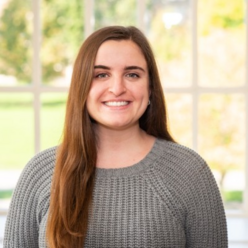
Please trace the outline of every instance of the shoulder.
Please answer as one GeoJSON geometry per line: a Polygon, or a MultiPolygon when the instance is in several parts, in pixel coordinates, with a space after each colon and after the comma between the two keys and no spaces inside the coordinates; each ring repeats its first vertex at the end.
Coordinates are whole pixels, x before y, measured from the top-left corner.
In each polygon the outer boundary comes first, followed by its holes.
{"type": "Polygon", "coordinates": [[[191,149],[182,145],[176,143],[158,139],[155,144],[154,151],[154,161],[151,167],[150,172],[154,172],[151,174],[157,175],[163,183],[169,186],[177,188],[180,186],[183,191],[190,189],[191,190],[202,183],[206,185],[209,184],[213,185],[215,188],[215,180],[211,171],[209,167],[205,161],[198,153],[191,149]]]}
{"type": "Polygon", "coordinates": [[[198,199],[199,195],[206,194],[204,195],[214,194],[219,195],[219,191],[216,182],[212,173],[209,167],[203,158],[197,153],[191,149],[176,143],[162,140],[157,140],[155,149],[157,154],[157,156],[150,170],[150,174],[159,181],[164,190],[166,188],[175,193],[176,194],[181,196],[178,198],[186,197],[188,200],[193,198],[198,199]]]}
{"type": "Polygon", "coordinates": [[[203,158],[197,153],[191,149],[176,143],[163,140],[156,140],[154,151],[156,158],[150,167],[150,169],[146,175],[146,179],[159,194],[160,195],[164,195],[164,201],[171,196],[171,203],[176,199],[185,209],[189,208],[194,209],[194,204],[198,204],[199,198],[204,195],[204,204],[207,202],[211,195],[215,195],[218,202],[221,206],[221,202],[217,185],[212,173],[209,167],[203,158]]]}
{"type": "Polygon", "coordinates": [[[56,159],[56,153],[57,147],[52,147],[41,152],[35,155],[27,164],[24,168],[21,174],[15,189],[14,194],[15,197],[28,197],[28,199],[35,199],[37,200],[46,197],[50,194],[50,187],[56,159]]]}
{"type": "Polygon", "coordinates": [[[198,171],[202,169],[203,168],[207,167],[207,165],[205,161],[198,153],[191,149],[177,143],[159,139],[156,142],[155,147],[158,165],[159,164],[162,166],[167,166],[172,167],[179,170],[190,170],[190,171],[194,170],[198,171]]]}
{"type": "Polygon", "coordinates": [[[31,164],[34,166],[38,166],[52,164],[55,162],[56,156],[57,147],[51,147],[51,148],[44,150],[38,153],[29,161],[28,165],[31,164]]]}
{"type": "Polygon", "coordinates": [[[28,173],[29,175],[30,173],[34,174],[38,173],[39,174],[45,173],[47,171],[53,171],[55,163],[57,147],[54,147],[50,148],[40,152],[33,157],[27,164],[24,169],[22,174],[28,173]]]}
{"type": "Polygon", "coordinates": [[[20,177],[19,181],[29,181],[30,184],[31,182],[36,185],[41,185],[45,183],[45,184],[49,184],[54,170],[56,158],[56,155],[57,147],[53,147],[51,148],[50,148],[40,152],[33,157],[27,164],[24,168],[20,177]]]}

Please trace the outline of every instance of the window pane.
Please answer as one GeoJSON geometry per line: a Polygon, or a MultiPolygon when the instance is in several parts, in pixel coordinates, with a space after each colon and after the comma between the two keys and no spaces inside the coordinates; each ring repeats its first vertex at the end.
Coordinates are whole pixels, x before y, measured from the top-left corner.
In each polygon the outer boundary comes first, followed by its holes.
{"type": "Polygon", "coordinates": [[[95,29],[99,29],[99,28],[111,25],[123,25],[125,26],[136,25],[136,12],[137,14],[136,0],[127,0],[123,1],[113,0],[97,0],[99,1],[95,1],[95,8],[94,12],[95,18],[95,29]]]}
{"type": "Polygon", "coordinates": [[[84,37],[84,18],[83,1],[74,0],[66,1],[50,1],[42,0],[42,36],[43,34],[41,51],[42,73],[42,82],[49,85],[60,86],[69,85],[72,72],[72,65],[84,37]]]}
{"type": "Polygon", "coordinates": [[[28,161],[33,156],[34,152],[34,127],[32,98],[32,94],[16,94],[18,93],[6,94],[2,93],[0,96],[0,146],[1,153],[0,160],[0,170],[22,169],[28,161]]]}
{"type": "Polygon", "coordinates": [[[43,150],[50,147],[55,146],[59,144],[62,133],[64,123],[65,111],[65,105],[67,94],[65,93],[49,93],[45,94],[42,94],[41,99],[42,104],[41,113],[41,149],[43,150]]]}
{"type": "Polygon", "coordinates": [[[2,85],[7,86],[24,85],[30,84],[32,80],[32,63],[31,59],[32,55],[32,43],[31,39],[32,27],[32,19],[33,15],[31,11],[31,1],[9,0],[11,1],[3,1],[0,4],[0,86],[2,85]]]}
{"type": "Polygon", "coordinates": [[[200,152],[207,161],[212,169],[216,172],[217,177],[225,202],[227,208],[232,208],[233,204],[242,203],[242,193],[244,189],[244,175],[245,153],[245,126],[245,100],[243,96],[238,94],[228,95],[223,95],[205,94],[200,97],[199,128],[200,133],[199,136],[199,146],[200,152]]]}
{"type": "Polygon", "coordinates": [[[191,83],[191,73],[192,69],[191,54],[191,44],[190,37],[191,33],[190,8],[190,1],[161,1],[149,1],[147,17],[147,34],[153,48],[159,68],[163,85],[174,87],[189,86],[191,83]]]}
{"type": "Polygon", "coordinates": [[[199,36],[199,78],[201,86],[208,86],[215,87],[222,86],[226,87],[233,86],[240,86],[244,84],[245,70],[245,41],[246,37],[244,20],[245,10],[245,0],[217,0],[213,1],[205,0],[199,0],[198,19],[199,17],[199,28],[198,32],[199,36]]]}
{"type": "Polygon", "coordinates": [[[192,99],[190,95],[184,94],[166,94],[166,99],[169,118],[169,125],[172,135],[175,140],[181,144],[191,147],[192,145],[192,117],[191,119],[192,113],[192,99]]]}

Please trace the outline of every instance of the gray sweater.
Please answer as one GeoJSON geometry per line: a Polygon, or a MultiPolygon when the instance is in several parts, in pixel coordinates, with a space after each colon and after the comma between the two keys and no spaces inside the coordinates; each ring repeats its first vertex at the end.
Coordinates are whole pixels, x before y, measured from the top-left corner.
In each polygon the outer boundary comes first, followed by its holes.
{"type": "MultiPolygon", "coordinates": [[[[119,169],[96,169],[96,181],[93,198],[93,213],[90,220],[85,246],[94,248],[98,247],[113,248],[125,247],[150,248],[180,248],[184,247],[197,248],[227,248],[227,233],[225,215],[221,198],[215,181],[209,168],[200,156],[190,149],[174,143],[157,139],[152,149],[144,159],[135,165],[119,169]]],[[[45,234],[49,202],[51,180],[54,168],[56,148],[51,148],[40,153],[33,158],[24,169],[14,192],[7,219],[4,241],[4,248],[29,248],[46,247],[45,234]]]]}

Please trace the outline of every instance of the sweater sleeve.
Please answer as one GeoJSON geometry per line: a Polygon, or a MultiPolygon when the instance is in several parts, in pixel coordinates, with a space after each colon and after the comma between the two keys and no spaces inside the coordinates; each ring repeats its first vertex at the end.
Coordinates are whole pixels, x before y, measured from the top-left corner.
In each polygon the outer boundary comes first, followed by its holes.
{"type": "Polygon", "coordinates": [[[42,219],[43,209],[49,200],[48,196],[50,187],[49,185],[51,180],[52,170],[54,162],[54,149],[49,149],[35,156],[25,167],[19,179],[13,194],[7,218],[5,229],[3,247],[6,248],[35,248],[39,247],[39,226],[42,219]]]}
{"type": "Polygon", "coordinates": [[[204,161],[200,159],[200,165],[189,177],[188,194],[187,205],[186,228],[186,238],[187,242],[186,247],[191,248],[197,248],[201,247],[208,248],[224,248],[228,247],[226,218],[222,201],[217,185],[213,176],[208,166],[204,161]]]}

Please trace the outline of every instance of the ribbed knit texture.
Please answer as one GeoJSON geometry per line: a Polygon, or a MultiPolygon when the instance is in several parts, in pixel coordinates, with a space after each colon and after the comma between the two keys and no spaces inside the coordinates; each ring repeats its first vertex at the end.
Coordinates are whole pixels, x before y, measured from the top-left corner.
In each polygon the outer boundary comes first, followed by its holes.
{"type": "MultiPolygon", "coordinates": [[[[85,246],[93,248],[99,247],[110,248],[128,247],[147,248],[179,248],[183,247],[198,248],[227,248],[227,233],[225,216],[222,201],[215,181],[209,168],[199,155],[189,149],[177,144],[157,139],[152,149],[144,159],[135,165],[119,169],[97,169],[96,182],[94,190],[93,211],[90,220],[85,246]]],[[[54,169],[56,148],[51,148],[36,155],[28,164],[21,175],[13,196],[7,219],[4,240],[4,248],[46,248],[45,234],[52,174],[54,169]]]]}

